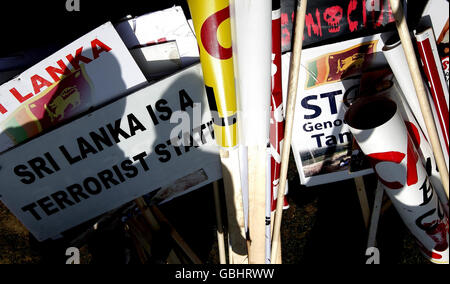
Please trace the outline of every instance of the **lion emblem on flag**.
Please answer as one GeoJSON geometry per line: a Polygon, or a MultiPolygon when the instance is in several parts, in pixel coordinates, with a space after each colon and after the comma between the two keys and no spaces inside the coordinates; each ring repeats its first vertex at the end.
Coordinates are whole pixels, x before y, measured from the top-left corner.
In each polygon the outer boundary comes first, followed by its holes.
{"type": "Polygon", "coordinates": [[[75,85],[71,87],[66,87],[55,99],[48,104],[44,104],[44,108],[53,123],[56,120],[60,120],[64,119],[64,115],[65,111],[71,108],[73,109],[80,105],[81,102],[80,97],[80,93],[75,85]]]}

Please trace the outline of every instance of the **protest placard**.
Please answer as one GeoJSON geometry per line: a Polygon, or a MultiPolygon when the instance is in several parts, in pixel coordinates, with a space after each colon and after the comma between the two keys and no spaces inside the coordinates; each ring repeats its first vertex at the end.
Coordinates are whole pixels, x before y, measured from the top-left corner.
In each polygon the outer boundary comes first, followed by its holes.
{"type": "MultiPolygon", "coordinates": [[[[380,34],[372,36],[345,41],[313,48],[305,49],[302,54],[302,61],[300,69],[296,114],[293,127],[292,148],[302,184],[309,186],[333,182],[369,174],[373,171],[369,167],[350,172],[349,169],[352,152],[353,138],[344,120],[345,107],[343,103],[344,97],[349,94],[354,86],[359,86],[359,77],[365,68],[387,65],[384,55],[380,52],[383,45],[380,34]]],[[[287,84],[287,79],[290,57],[290,53],[286,53],[283,57],[283,92],[286,96],[287,84]]]]}
{"type": "Polygon", "coordinates": [[[25,71],[12,80],[0,86],[0,152],[35,136],[45,130],[55,126],[88,110],[92,107],[104,104],[144,85],[147,81],[112,25],[108,22],[63,48],[25,71]]]}
{"type": "MultiPolygon", "coordinates": [[[[0,157],[1,200],[35,236],[39,240],[44,240],[154,190],[162,188],[175,188],[178,195],[203,186],[222,177],[217,148],[213,138],[213,129],[200,66],[196,65],[105,106],[48,133],[3,153],[0,157]],[[178,145],[174,144],[179,136],[185,137],[190,144],[178,145]]],[[[158,199],[164,198],[160,192],[158,199]]]]}
{"type": "MultiPolygon", "coordinates": [[[[389,0],[319,0],[309,2],[307,8],[305,20],[305,26],[303,46],[307,47],[323,41],[328,41],[332,40],[337,41],[345,36],[345,39],[360,37],[361,33],[372,34],[378,30],[386,28],[389,23],[393,23],[394,19],[389,0]]],[[[296,2],[295,0],[281,0],[282,52],[291,51],[293,32],[296,2]]]]}

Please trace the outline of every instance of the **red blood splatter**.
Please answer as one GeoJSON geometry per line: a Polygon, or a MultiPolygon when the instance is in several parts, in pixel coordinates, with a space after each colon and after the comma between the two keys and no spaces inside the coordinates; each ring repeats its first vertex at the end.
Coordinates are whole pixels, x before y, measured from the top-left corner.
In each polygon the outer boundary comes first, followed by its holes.
{"type": "Polygon", "coordinates": [[[351,20],[351,15],[354,10],[356,10],[357,6],[357,1],[355,0],[351,0],[349,3],[347,11],[347,19],[349,26],[350,31],[353,32],[357,29],[358,25],[358,21],[355,21],[351,20]]]}
{"type": "Polygon", "coordinates": [[[313,31],[314,35],[322,37],[322,29],[320,17],[320,13],[318,9],[316,9],[316,22],[318,23],[315,23],[313,17],[311,13],[306,14],[305,19],[305,24],[307,28],[307,32],[309,37],[311,37],[311,30],[313,31]]]}
{"type": "Polygon", "coordinates": [[[285,27],[283,28],[282,29],[282,45],[285,46],[290,44],[291,40],[291,36],[289,30],[285,27]]]}
{"type": "Polygon", "coordinates": [[[436,220],[430,223],[425,223],[424,226],[428,228],[426,232],[430,237],[436,244],[433,249],[439,252],[442,252],[448,249],[448,243],[447,239],[448,229],[448,218],[445,218],[445,222],[441,220],[436,221],[436,220]]]}
{"type": "Polygon", "coordinates": [[[289,24],[289,19],[287,14],[286,13],[282,13],[281,16],[281,25],[284,26],[289,24]]]}

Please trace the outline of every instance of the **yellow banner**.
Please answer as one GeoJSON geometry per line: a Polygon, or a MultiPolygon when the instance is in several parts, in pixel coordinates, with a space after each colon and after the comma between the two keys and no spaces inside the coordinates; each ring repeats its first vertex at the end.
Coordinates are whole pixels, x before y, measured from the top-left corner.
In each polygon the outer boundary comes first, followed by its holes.
{"type": "Polygon", "coordinates": [[[200,57],[209,105],[213,115],[215,137],[218,144],[222,147],[233,147],[237,145],[237,112],[232,52],[231,39],[231,30],[229,4],[229,0],[188,0],[189,9],[192,17],[200,53],[200,57]]]}

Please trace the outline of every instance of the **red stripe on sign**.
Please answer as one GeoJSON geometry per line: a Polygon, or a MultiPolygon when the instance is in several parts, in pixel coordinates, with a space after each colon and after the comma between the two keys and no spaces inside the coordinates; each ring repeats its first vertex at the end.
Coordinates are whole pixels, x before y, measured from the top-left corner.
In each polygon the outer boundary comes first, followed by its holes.
{"type": "Polygon", "coordinates": [[[446,102],[436,63],[432,52],[431,45],[429,39],[424,40],[418,43],[420,55],[423,61],[423,66],[430,85],[433,102],[438,115],[440,127],[444,137],[447,152],[449,152],[449,143],[448,139],[449,135],[449,113],[446,102]]]}
{"type": "MultiPolygon", "coordinates": [[[[271,160],[271,179],[272,183],[271,202],[271,210],[273,213],[276,209],[277,197],[276,189],[278,189],[279,183],[281,164],[280,165],[281,149],[284,133],[284,118],[282,114],[282,105],[283,97],[282,99],[281,56],[281,27],[282,23],[281,18],[281,9],[272,10],[272,84],[271,105],[270,128],[271,160]]],[[[285,196],[284,201],[284,209],[289,205],[285,196]]],[[[275,6],[279,5],[280,0],[276,0],[275,6]]]]}

